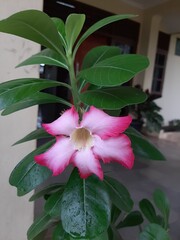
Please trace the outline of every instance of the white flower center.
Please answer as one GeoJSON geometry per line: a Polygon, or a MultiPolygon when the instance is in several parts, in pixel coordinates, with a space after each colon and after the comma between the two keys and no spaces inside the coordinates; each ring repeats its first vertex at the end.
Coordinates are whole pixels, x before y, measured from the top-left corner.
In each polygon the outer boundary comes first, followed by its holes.
{"type": "Polygon", "coordinates": [[[73,144],[75,148],[75,149],[80,150],[87,147],[90,148],[93,146],[93,138],[90,132],[91,131],[89,131],[85,128],[77,128],[79,129],[75,129],[72,133],[70,137],[72,142],[73,142],[73,144]]]}

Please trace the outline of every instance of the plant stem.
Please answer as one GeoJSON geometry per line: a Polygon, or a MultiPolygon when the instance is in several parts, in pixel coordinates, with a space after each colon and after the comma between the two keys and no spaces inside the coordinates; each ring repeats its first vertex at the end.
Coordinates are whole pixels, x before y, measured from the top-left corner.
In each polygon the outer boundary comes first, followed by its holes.
{"type": "Polygon", "coordinates": [[[79,105],[80,101],[79,100],[79,96],[77,84],[77,81],[74,68],[74,57],[73,59],[72,55],[68,55],[67,57],[69,66],[69,73],[71,88],[72,88],[71,90],[73,99],[73,103],[78,112],[79,112],[80,108],[79,110],[79,105]]]}

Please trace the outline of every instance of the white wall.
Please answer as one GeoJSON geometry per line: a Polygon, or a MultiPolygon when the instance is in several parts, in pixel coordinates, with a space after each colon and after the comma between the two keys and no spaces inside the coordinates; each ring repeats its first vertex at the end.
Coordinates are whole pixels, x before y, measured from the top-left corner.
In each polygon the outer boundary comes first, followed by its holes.
{"type": "Polygon", "coordinates": [[[162,108],[162,112],[161,112],[165,119],[165,124],[167,124],[169,120],[178,119],[180,119],[180,104],[179,106],[180,100],[180,56],[176,56],[175,54],[175,50],[176,38],[180,38],[180,34],[178,35],[172,35],[170,42],[169,55],[168,53],[167,63],[164,82],[162,97],[162,98],[158,99],[157,102],[162,108]]]}
{"type": "MultiPolygon", "coordinates": [[[[33,204],[28,202],[28,197],[17,197],[15,188],[9,185],[8,180],[10,174],[16,164],[26,155],[35,148],[35,141],[27,144],[22,144],[21,146],[11,147],[13,143],[35,129],[36,125],[37,111],[37,107],[33,107],[26,110],[23,110],[8,116],[0,117],[0,177],[0,240],[23,240],[27,239],[26,232],[33,220],[33,212],[34,208],[33,204]]],[[[34,43],[13,36],[0,33],[0,82],[3,82],[12,79],[23,77],[38,77],[38,67],[31,67],[15,69],[13,68],[23,59],[39,51],[39,46],[34,43]]],[[[0,0],[0,19],[5,18],[14,13],[26,9],[42,9],[42,0],[35,1],[23,0],[0,0]]]]}

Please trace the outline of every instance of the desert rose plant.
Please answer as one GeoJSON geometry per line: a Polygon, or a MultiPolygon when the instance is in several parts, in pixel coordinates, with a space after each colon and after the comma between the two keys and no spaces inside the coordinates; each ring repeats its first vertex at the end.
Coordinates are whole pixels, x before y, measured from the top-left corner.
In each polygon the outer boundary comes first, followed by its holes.
{"type": "Polygon", "coordinates": [[[91,49],[84,58],[80,71],[76,72],[74,66],[75,59],[79,46],[94,32],[106,25],[121,20],[134,17],[133,15],[115,15],[101,20],[82,33],[85,18],[85,14],[70,14],[65,23],[60,18],[51,18],[43,12],[35,10],[27,10],[15,14],[0,22],[0,31],[6,33],[13,34],[35,42],[42,45],[45,49],[22,62],[18,66],[37,64],[52,65],[66,69],[69,73],[69,83],[37,78],[23,78],[4,82],[0,86],[0,107],[3,116],[37,104],[56,103],[63,104],[66,110],[60,114],[60,117],[51,123],[43,123],[42,128],[35,130],[16,143],[19,144],[27,141],[44,138],[47,142],[23,158],[12,172],[10,178],[10,184],[16,187],[19,197],[27,194],[41,184],[52,175],[60,175],[70,163],[74,168],[67,183],[58,183],[46,186],[32,196],[29,201],[34,201],[43,196],[45,200],[44,211],[40,217],[36,219],[28,231],[27,236],[28,240],[43,239],[47,229],[51,229],[53,240],[92,239],[96,240],[121,239],[121,227],[139,226],[140,232],[138,236],[140,240],[166,240],[170,239],[168,235],[169,203],[164,193],[160,190],[155,190],[153,194],[153,202],[147,199],[139,201],[139,209],[133,210],[133,201],[126,187],[116,179],[103,172],[102,165],[115,161],[127,168],[132,169],[136,155],[137,156],[153,160],[164,160],[164,156],[139,133],[130,126],[132,120],[130,116],[121,116],[121,109],[127,106],[141,103],[145,101],[147,97],[141,90],[128,86],[123,85],[148,66],[148,59],[144,56],[133,54],[121,54],[120,48],[112,46],[102,46],[91,49]],[[59,86],[67,87],[72,96],[69,101],[57,96],[45,93],[41,90],[59,86]]]}

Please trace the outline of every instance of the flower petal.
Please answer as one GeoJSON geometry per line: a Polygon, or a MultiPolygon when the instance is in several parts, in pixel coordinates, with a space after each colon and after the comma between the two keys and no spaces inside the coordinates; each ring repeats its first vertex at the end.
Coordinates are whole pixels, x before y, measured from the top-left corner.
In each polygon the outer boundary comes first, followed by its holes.
{"type": "Polygon", "coordinates": [[[72,107],[72,108],[65,111],[58,119],[51,123],[47,124],[42,124],[43,128],[50,134],[54,136],[61,135],[65,135],[69,136],[74,129],[78,126],[78,121],[79,119],[78,114],[75,109],[75,107],[72,107]]]}
{"type": "Polygon", "coordinates": [[[99,162],[100,161],[96,159],[91,149],[87,148],[81,150],[76,152],[73,158],[72,162],[79,170],[79,171],[81,178],[86,178],[92,174],[94,174],[98,176],[102,181],[103,177],[103,172],[101,166],[99,162]]]}
{"type": "Polygon", "coordinates": [[[114,117],[110,116],[101,110],[98,109],[92,106],[88,112],[84,113],[83,118],[80,125],[82,125],[80,126],[86,128],[93,134],[95,134],[99,136],[103,139],[105,139],[111,137],[115,137],[126,130],[130,124],[132,120],[133,119],[129,116],[123,117],[114,117]]]}
{"type": "Polygon", "coordinates": [[[115,138],[111,138],[104,140],[97,136],[94,137],[94,146],[93,151],[96,156],[104,161],[104,163],[107,163],[111,161],[115,161],[130,169],[133,167],[134,161],[134,155],[131,147],[131,143],[129,138],[124,134],[121,134],[121,135],[115,138]]]}
{"type": "Polygon", "coordinates": [[[53,171],[53,175],[55,176],[61,174],[70,162],[72,156],[75,151],[69,139],[70,138],[62,137],[57,137],[57,141],[56,142],[49,150],[42,154],[35,156],[35,159],[36,163],[40,164],[40,165],[48,167],[49,169],[53,171]]]}

